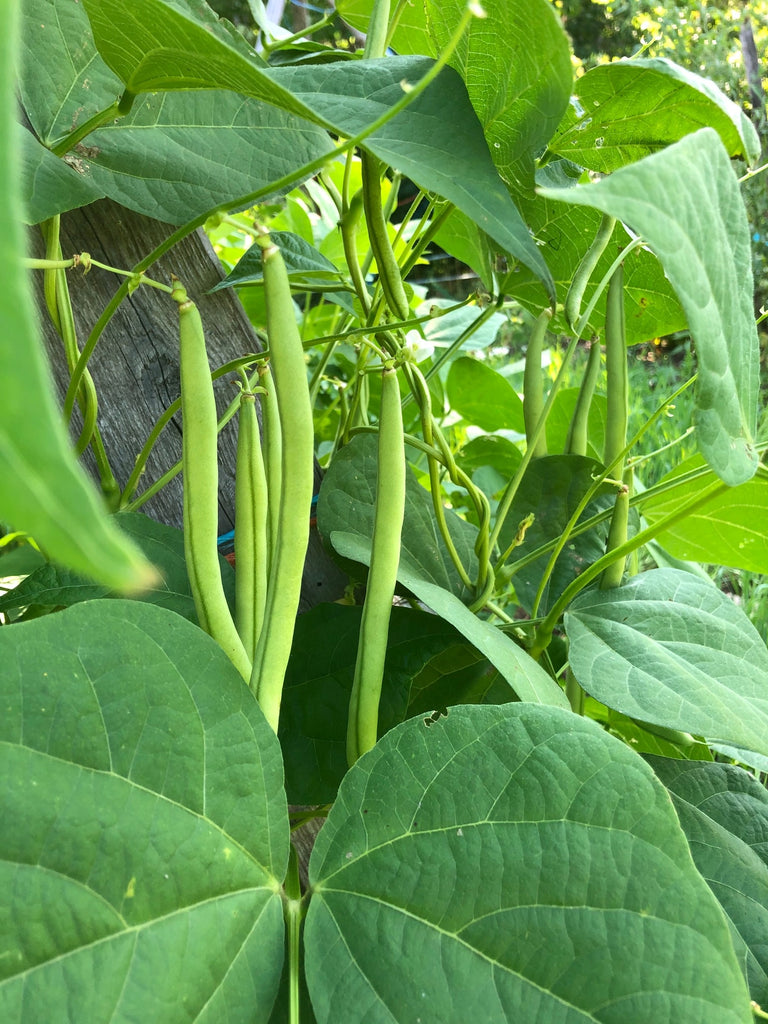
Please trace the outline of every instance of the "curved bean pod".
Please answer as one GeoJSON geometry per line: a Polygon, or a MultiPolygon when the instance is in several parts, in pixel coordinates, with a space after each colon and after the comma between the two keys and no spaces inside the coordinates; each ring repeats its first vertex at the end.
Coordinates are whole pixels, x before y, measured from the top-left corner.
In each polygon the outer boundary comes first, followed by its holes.
{"type": "Polygon", "coordinates": [[[394,254],[387,230],[387,225],[382,206],[380,179],[380,162],[370,154],[362,153],[362,181],[363,203],[369,235],[369,240],[376,262],[379,279],[386,302],[393,314],[400,320],[407,320],[410,315],[410,309],[399,266],[394,254]]]}
{"type": "Polygon", "coordinates": [[[533,446],[533,457],[547,456],[547,441],[543,427],[536,434],[544,405],[543,379],[541,359],[548,326],[552,317],[552,311],[546,308],[538,317],[530,334],[525,359],[523,409],[527,446],[533,446]]]}
{"type": "Polygon", "coordinates": [[[604,214],[602,218],[595,238],[582,259],[573,277],[564,302],[564,312],[566,321],[574,331],[577,327],[580,315],[583,296],[590,279],[597,265],[611,238],[616,221],[609,214],[604,214]]]}

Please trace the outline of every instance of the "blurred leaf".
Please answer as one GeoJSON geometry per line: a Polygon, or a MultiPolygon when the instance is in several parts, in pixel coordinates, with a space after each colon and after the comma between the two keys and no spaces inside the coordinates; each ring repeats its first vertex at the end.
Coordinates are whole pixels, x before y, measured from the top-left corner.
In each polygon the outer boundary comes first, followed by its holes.
{"type": "Polygon", "coordinates": [[[141,588],[151,582],[155,572],[109,520],[92,486],[75,462],[52,394],[50,377],[36,330],[36,323],[28,284],[19,259],[25,248],[19,217],[21,206],[19,196],[18,131],[13,119],[16,108],[13,58],[16,35],[16,7],[12,4],[0,43],[0,260],[4,268],[3,286],[0,292],[0,520],[32,535],[51,557],[107,585],[124,590],[141,588]]]}
{"type": "MultiPolygon", "coordinates": [[[[271,230],[270,237],[275,245],[279,247],[283,256],[289,275],[300,278],[310,278],[318,276],[324,279],[342,277],[335,265],[328,260],[312,245],[296,234],[287,231],[271,230]]],[[[261,282],[263,278],[262,248],[255,242],[241,258],[234,270],[210,291],[216,291],[226,287],[261,282]]]]}

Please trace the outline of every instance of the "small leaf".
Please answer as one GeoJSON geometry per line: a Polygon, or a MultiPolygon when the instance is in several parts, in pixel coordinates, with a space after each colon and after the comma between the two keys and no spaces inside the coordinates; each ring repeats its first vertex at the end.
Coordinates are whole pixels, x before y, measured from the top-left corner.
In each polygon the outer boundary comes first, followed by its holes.
{"type": "Polygon", "coordinates": [[[695,864],[724,909],[734,933],[735,944],[753,1000],[761,1006],[768,1005],[768,824],[768,792],[754,778],[736,766],[673,761],[666,758],[648,757],[648,761],[656,774],[670,791],[681,825],[687,837],[695,864]]]}
{"type": "MultiPolygon", "coordinates": [[[[576,508],[603,469],[602,465],[586,457],[570,455],[557,455],[535,459],[529,466],[517,491],[499,537],[500,546],[503,552],[513,541],[522,521],[532,514],[535,518],[525,532],[522,544],[514,548],[508,560],[509,566],[524,558],[540,546],[560,538],[576,508]]],[[[590,564],[604,553],[609,524],[607,518],[602,524],[581,534],[569,538],[543,591],[540,612],[545,613],[552,601],[590,564]]],[[[551,550],[516,571],[512,578],[518,600],[530,612],[542,575],[551,555],[551,550]]],[[[579,517],[579,524],[615,503],[616,486],[603,483],[579,517]]]]}
{"type": "Polygon", "coordinates": [[[429,723],[413,718],[387,734],[348,774],[313,850],[309,868],[312,893],[305,928],[307,980],[318,1024],[372,1024],[418,1018],[425,1024],[556,1021],[560,1024],[607,1022],[702,1024],[747,1024],[751,1018],[748,999],[722,911],[695,867],[666,792],[642,759],[590,721],[559,709],[510,704],[499,707],[461,707],[429,723]]]}
{"type": "Polygon", "coordinates": [[[759,460],[754,446],[759,375],[758,341],[753,312],[753,288],[749,231],[743,200],[727,155],[715,130],[705,127],[665,150],[624,168],[594,184],[563,190],[542,189],[545,197],[591,206],[622,220],[645,239],[658,256],[684,307],[695,343],[699,368],[694,419],[699,449],[718,476],[731,486],[743,483],[754,475],[759,460]]]}
{"type": "Polygon", "coordinates": [[[585,690],[603,703],[631,717],[768,755],[768,648],[742,610],[717,589],[690,574],[669,568],[642,573],[617,589],[584,591],[572,604],[564,619],[570,643],[570,661],[575,677],[585,690]]]}
{"type": "MultiPolygon", "coordinates": [[[[289,275],[305,278],[319,276],[325,279],[341,276],[335,265],[301,237],[291,232],[274,230],[269,233],[273,241],[281,250],[289,275]]],[[[210,291],[216,291],[222,288],[261,282],[263,278],[262,248],[255,242],[244,254],[233,271],[210,291]]]]}
{"type": "Polygon", "coordinates": [[[283,954],[283,923],[279,888],[288,861],[288,823],[279,746],[247,686],[215,643],[199,629],[171,612],[129,601],[97,601],[78,605],[59,614],[0,629],[2,705],[0,814],[15,827],[0,830],[0,871],[7,910],[2,923],[3,964],[0,997],[4,1019],[50,1021],[65,1019],[74,1021],[161,1020],[167,1023],[224,1019],[234,1006],[248,1006],[248,1018],[267,1019],[276,994],[283,954]]]}
{"type": "Polygon", "coordinates": [[[663,58],[632,58],[595,66],[576,80],[575,94],[584,113],[570,120],[565,130],[549,142],[551,150],[589,169],[606,173],[653,153],[704,127],[715,128],[730,157],[742,156],[749,165],[759,160],[761,147],[757,132],[741,107],[728,98],[714,83],[663,58]]]}

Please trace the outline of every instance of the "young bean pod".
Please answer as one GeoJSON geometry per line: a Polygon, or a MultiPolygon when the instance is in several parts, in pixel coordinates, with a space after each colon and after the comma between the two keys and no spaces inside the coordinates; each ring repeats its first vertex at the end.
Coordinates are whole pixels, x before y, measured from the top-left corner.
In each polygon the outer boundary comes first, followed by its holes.
{"type": "Polygon", "coordinates": [[[566,454],[586,455],[588,447],[588,431],[589,413],[601,365],[601,351],[598,339],[593,337],[590,345],[586,370],[580,386],[566,441],[565,450],[566,454]]]}
{"type": "Polygon", "coordinates": [[[370,154],[364,153],[362,157],[362,180],[363,202],[371,247],[376,263],[380,282],[386,302],[393,314],[400,320],[407,320],[410,315],[410,307],[405,290],[399,266],[395,257],[389,237],[382,204],[380,180],[381,163],[370,154]]]}
{"type": "Polygon", "coordinates": [[[393,367],[383,370],[379,433],[376,502],[371,560],[360,630],[353,686],[350,702],[347,738],[347,756],[350,766],[377,742],[378,716],[387,645],[388,631],[399,563],[402,527],[404,517],[406,470],[401,402],[397,373],[393,367]]]}
{"type": "Polygon", "coordinates": [[[268,533],[267,483],[262,454],[260,435],[254,394],[243,390],[240,401],[236,471],[235,500],[236,528],[235,536],[236,586],[235,623],[249,658],[253,659],[265,612],[267,591],[269,542],[268,533]]]}
{"type": "MultiPolygon", "coordinates": [[[[612,468],[614,476],[621,477],[624,471],[624,451],[626,444],[628,409],[628,389],[626,339],[624,309],[623,268],[621,264],[612,276],[607,293],[605,338],[606,348],[607,400],[607,416],[604,455],[604,464],[612,468]]],[[[629,488],[625,482],[617,496],[607,542],[607,553],[624,544],[627,539],[629,504],[629,488]]],[[[621,557],[607,567],[602,576],[600,586],[605,589],[621,585],[625,566],[625,558],[621,557]]]]}
{"type": "Polygon", "coordinates": [[[264,621],[255,654],[251,684],[269,724],[277,731],[284,677],[290,654],[299,602],[303,569],[308,545],[314,478],[314,426],[304,352],[295,316],[288,273],[279,248],[273,244],[268,233],[264,230],[258,240],[262,249],[267,328],[281,438],[281,484],[276,544],[270,572],[264,621]]]}
{"type": "Polygon", "coordinates": [[[526,439],[528,446],[533,448],[533,457],[547,456],[547,442],[543,424],[537,431],[544,406],[544,399],[542,365],[542,354],[548,326],[552,317],[552,310],[547,308],[539,315],[530,334],[526,353],[524,375],[524,393],[523,404],[526,439]]]}
{"type": "Polygon", "coordinates": [[[200,624],[220,645],[246,680],[250,677],[251,664],[238,634],[225,597],[220,572],[217,543],[218,515],[217,414],[201,319],[197,308],[180,283],[176,281],[171,296],[178,303],[180,328],[181,403],[182,409],[183,516],[185,557],[194,602],[200,624]]]}
{"type": "Polygon", "coordinates": [[[591,277],[597,265],[611,238],[615,224],[615,218],[604,213],[594,240],[582,259],[573,277],[564,302],[564,312],[566,321],[574,331],[579,320],[584,293],[591,277]]]}
{"type": "Polygon", "coordinates": [[[268,571],[273,561],[277,547],[282,485],[282,438],[278,405],[274,379],[266,362],[259,366],[260,387],[262,391],[261,406],[262,414],[262,446],[267,487],[268,533],[269,540],[268,559],[268,571]]]}

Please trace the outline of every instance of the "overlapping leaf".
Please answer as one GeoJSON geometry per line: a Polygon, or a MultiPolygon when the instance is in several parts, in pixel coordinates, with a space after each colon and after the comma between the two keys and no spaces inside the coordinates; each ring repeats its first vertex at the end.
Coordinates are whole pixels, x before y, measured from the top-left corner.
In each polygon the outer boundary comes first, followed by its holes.
{"type": "Polygon", "coordinates": [[[570,643],[570,664],[576,678],[588,693],[612,708],[634,718],[768,755],[768,648],[742,610],[723,593],[689,573],[669,568],[643,573],[616,589],[584,591],[572,604],[564,619],[570,643]]]}

